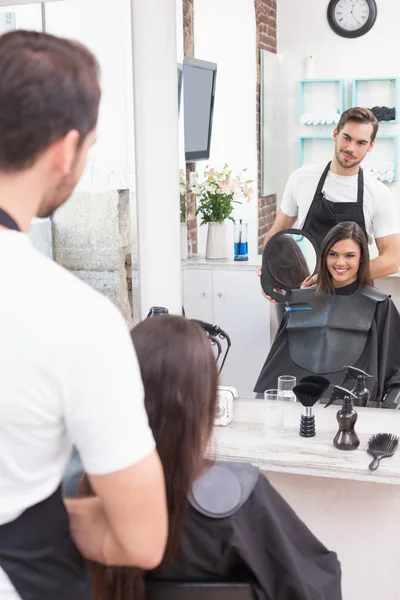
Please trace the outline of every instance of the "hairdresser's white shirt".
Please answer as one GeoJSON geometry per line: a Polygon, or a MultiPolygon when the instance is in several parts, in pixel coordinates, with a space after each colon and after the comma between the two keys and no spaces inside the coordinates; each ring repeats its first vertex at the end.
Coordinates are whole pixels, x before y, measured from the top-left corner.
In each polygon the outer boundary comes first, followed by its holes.
{"type": "MultiPolygon", "coordinates": [[[[375,239],[398,233],[400,232],[398,221],[398,214],[394,197],[388,187],[372,176],[369,172],[363,171],[364,179],[364,196],[363,209],[366,228],[370,242],[375,239]]],[[[285,188],[280,209],[289,216],[298,216],[297,227],[302,228],[314,197],[317,186],[326,164],[304,166],[291,174],[285,188]]],[[[357,202],[357,189],[358,175],[352,176],[343,176],[335,174],[329,171],[323,189],[327,199],[333,202],[357,202]]]]}
{"type": "MultiPolygon", "coordinates": [[[[14,520],[26,509],[50,496],[60,485],[74,444],[78,448],[85,470],[92,474],[106,474],[128,467],[151,453],[155,447],[144,406],[142,383],[136,357],[126,325],[121,315],[111,302],[64,269],[35,250],[26,235],[0,229],[0,525],[14,520]]],[[[14,600],[19,598],[4,572],[0,568],[0,600],[14,600]]]]}

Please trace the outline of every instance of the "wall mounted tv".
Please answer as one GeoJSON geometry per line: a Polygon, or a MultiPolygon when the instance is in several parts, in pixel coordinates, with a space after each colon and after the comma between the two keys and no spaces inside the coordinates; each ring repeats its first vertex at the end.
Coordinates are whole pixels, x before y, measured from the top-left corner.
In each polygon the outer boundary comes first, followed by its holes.
{"type": "Polygon", "coordinates": [[[216,64],[192,58],[184,58],[183,69],[184,126],[185,138],[185,158],[186,162],[208,159],[210,155],[213,113],[217,68],[216,64]]]}

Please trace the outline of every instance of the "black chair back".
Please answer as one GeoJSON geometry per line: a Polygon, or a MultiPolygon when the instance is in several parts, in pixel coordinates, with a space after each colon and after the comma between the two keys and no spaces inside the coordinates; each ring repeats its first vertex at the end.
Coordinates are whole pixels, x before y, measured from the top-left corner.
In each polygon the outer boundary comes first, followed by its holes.
{"type": "Polygon", "coordinates": [[[254,600],[254,595],[252,586],[248,583],[236,582],[178,582],[156,581],[148,581],[146,584],[146,600],[254,600]]]}

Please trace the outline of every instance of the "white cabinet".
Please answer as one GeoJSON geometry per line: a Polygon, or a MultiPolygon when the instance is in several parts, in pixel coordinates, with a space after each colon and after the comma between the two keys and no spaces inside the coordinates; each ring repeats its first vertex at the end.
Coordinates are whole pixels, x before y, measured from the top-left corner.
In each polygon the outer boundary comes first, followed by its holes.
{"type": "Polygon", "coordinates": [[[199,319],[220,326],[230,337],[232,345],[220,378],[220,384],[236,387],[240,396],[252,395],[254,386],[270,347],[270,303],[262,296],[259,279],[256,275],[255,269],[250,270],[242,268],[187,268],[183,273],[184,306],[187,317],[199,319]]]}

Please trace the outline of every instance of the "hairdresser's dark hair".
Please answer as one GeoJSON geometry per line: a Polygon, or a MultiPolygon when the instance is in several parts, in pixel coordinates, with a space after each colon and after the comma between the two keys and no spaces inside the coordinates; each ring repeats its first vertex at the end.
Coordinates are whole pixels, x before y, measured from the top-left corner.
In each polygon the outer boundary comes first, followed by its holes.
{"type": "Polygon", "coordinates": [[[371,136],[371,143],[375,140],[379,127],[379,123],[374,115],[370,109],[366,108],[357,107],[350,108],[343,112],[336,128],[339,133],[344,127],[346,123],[350,121],[361,124],[366,123],[371,123],[373,128],[371,136]]]}
{"type": "Polygon", "coordinates": [[[358,285],[371,285],[370,269],[369,264],[368,239],[366,235],[359,225],[354,222],[342,222],[333,227],[327,234],[324,239],[322,244],[318,268],[318,291],[332,293],[334,289],[331,276],[327,267],[327,259],[329,252],[335,243],[342,240],[349,239],[354,240],[358,245],[360,249],[360,260],[359,269],[357,275],[358,285]]]}
{"type": "MultiPolygon", "coordinates": [[[[169,522],[169,534],[163,563],[167,563],[178,549],[182,522],[187,508],[187,496],[192,484],[204,465],[204,452],[211,435],[216,407],[216,394],[218,377],[216,361],[206,334],[196,323],[179,316],[161,315],[142,322],[132,330],[131,335],[139,362],[145,393],[145,406],[165,475],[169,522]]],[[[143,570],[134,568],[107,568],[100,565],[91,565],[94,600],[144,600],[143,570]]],[[[79,495],[87,495],[92,493],[88,479],[84,476],[79,495]]]]}
{"type": "Polygon", "coordinates": [[[270,247],[268,255],[268,264],[271,274],[275,279],[278,282],[292,288],[300,287],[301,283],[310,275],[309,268],[301,250],[295,240],[288,234],[278,234],[269,241],[270,247]]]}
{"type": "Polygon", "coordinates": [[[32,166],[40,155],[53,143],[67,134],[70,130],[76,130],[80,133],[79,145],[81,145],[89,132],[96,127],[101,93],[99,83],[99,66],[93,54],[81,44],[44,33],[20,30],[4,34],[0,39],[0,172],[16,172],[32,166]]]}

